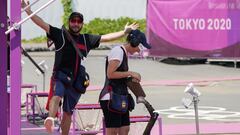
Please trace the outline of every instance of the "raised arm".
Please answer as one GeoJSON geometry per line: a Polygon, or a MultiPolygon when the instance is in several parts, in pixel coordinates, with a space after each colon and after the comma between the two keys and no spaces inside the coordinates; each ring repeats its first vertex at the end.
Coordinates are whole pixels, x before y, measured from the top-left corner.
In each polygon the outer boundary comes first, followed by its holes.
{"type": "MultiPolygon", "coordinates": [[[[37,25],[47,32],[49,35],[49,31],[50,27],[49,24],[42,20],[39,16],[35,15],[31,17],[31,20],[37,25]]],[[[25,0],[22,0],[21,3],[22,8],[24,8],[28,6],[29,5],[29,1],[25,2],[25,0]]],[[[24,11],[29,15],[33,13],[34,12],[32,12],[30,7],[29,7],[24,11]]]]}
{"type": "Polygon", "coordinates": [[[132,23],[131,25],[128,25],[128,22],[125,26],[124,30],[117,32],[106,34],[101,36],[101,38],[100,42],[105,42],[112,41],[118,39],[122,37],[126,34],[127,34],[132,30],[134,30],[138,28],[140,26],[136,23],[132,23]]]}

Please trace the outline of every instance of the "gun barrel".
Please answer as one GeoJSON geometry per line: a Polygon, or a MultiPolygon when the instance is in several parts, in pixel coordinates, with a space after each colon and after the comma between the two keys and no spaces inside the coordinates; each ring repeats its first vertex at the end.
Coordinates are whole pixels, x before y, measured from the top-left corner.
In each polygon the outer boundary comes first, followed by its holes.
{"type": "Polygon", "coordinates": [[[150,135],[152,129],[159,115],[158,113],[153,113],[153,114],[150,119],[144,131],[143,135],[150,135]]]}

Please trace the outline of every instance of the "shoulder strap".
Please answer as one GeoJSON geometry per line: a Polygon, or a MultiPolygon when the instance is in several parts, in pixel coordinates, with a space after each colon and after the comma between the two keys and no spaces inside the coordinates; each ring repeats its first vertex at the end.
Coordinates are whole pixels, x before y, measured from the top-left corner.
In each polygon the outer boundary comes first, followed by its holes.
{"type": "Polygon", "coordinates": [[[128,63],[127,54],[124,48],[121,46],[121,48],[123,52],[123,61],[125,59],[128,63]]]}
{"type": "Polygon", "coordinates": [[[122,46],[120,47],[122,50],[124,55],[126,56],[127,55],[123,47],[122,46]]]}
{"type": "Polygon", "coordinates": [[[87,57],[88,51],[88,49],[86,39],[85,34],[81,34],[83,35],[84,44],[85,46],[85,50],[86,56],[84,57],[87,57]]]}
{"type": "MultiPolygon", "coordinates": [[[[76,42],[68,31],[63,24],[62,29],[63,31],[66,35],[68,39],[71,43],[80,57],[82,60],[84,56],[83,55],[76,46],[78,44],[76,42]]],[[[84,38],[84,42],[86,42],[85,39],[85,35],[84,38]]]]}

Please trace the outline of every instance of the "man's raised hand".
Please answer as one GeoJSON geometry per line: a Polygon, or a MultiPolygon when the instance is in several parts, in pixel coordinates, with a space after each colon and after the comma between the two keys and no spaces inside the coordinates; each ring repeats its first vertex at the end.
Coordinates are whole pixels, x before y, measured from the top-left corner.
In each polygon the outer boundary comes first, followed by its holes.
{"type": "Polygon", "coordinates": [[[21,6],[23,10],[25,8],[27,9],[25,11],[28,12],[31,11],[31,9],[29,5],[30,5],[30,2],[27,0],[26,2],[25,0],[21,0],[21,6]],[[28,8],[27,6],[29,6],[28,8]],[[27,8],[26,7],[27,7],[27,8]]]}
{"type": "Polygon", "coordinates": [[[137,30],[135,29],[139,28],[139,24],[135,22],[130,25],[128,25],[129,23],[126,24],[124,28],[124,32],[125,34],[129,34],[132,30],[137,30]]]}

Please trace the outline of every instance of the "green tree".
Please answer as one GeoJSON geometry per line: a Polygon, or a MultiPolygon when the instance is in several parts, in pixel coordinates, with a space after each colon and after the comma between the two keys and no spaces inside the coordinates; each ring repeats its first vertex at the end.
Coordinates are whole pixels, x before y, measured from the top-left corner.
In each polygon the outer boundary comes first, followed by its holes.
{"type": "Polygon", "coordinates": [[[72,12],[71,1],[72,0],[61,0],[61,1],[63,5],[64,11],[64,15],[62,16],[63,22],[63,23],[66,27],[68,23],[68,18],[72,12]]]}

